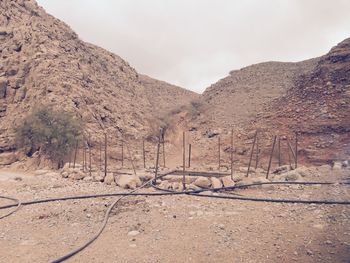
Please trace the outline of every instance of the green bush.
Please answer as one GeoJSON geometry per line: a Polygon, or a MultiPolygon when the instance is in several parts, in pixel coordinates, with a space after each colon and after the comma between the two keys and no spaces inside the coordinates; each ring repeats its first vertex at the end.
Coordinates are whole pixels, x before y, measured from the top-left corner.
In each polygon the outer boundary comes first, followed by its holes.
{"type": "Polygon", "coordinates": [[[70,155],[74,149],[76,144],[80,139],[83,130],[81,122],[74,118],[72,114],[66,112],[54,110],[52,107],[46,106],[40,106],[27,115],[21,124],[16,128],[16,140],[18,148],[23,148],[28,156],[31,156],[34,152],[38,151],[46,156],[52,161],[58,163],[58,168],[62,167],[63,163],[70,155]]]}

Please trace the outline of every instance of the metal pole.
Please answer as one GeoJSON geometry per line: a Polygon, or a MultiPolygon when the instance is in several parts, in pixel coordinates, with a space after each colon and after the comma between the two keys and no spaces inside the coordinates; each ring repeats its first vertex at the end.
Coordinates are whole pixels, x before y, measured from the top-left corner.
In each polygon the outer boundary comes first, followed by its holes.
{"type": "Polygon", "coordinates": [[[92,173],[92,161],[91,146],[91,140],[89,137],[89,144],[88,142],[89,150],[89,174],[91,177],[92,173]]]}
{"type": "Polygon", "coordinates": [[[185,182],[185,156],[186,152],[185,145],[185,132],[183,132],[183,179],[182,181],[184,191],[185,189],[185,185],[186,187],[185,182]]]}
{"type": "Polygon", "coordinates": [[[291,159],[290,152],[288,149],[288,154],[289,166],[291,170],[292,168],[291,159]]]}
{"type": "Polygon", "coordinates": [[[293,156],[294,160],[295,163],[296,157],[296,156],[292,147],[290,143],[288,137],[287,139],[287,143],[290,150],[293,156]]]}
{"type": "Polygon", "coordinates": [[[163,167],[165,168],[166,167],[165,160],[165,143],[163,139],[162,144],[163,158],[163,167]]]}
{"type": "Polygon", "coordinates": [[[160,149],[160,142],[158,142],[157,147],[156,161],[155,170],[155,175],[154,182],[157,180],[158,170],[159,157],[160,149]]]}
{"type": "Polygon", "coordinates": [[[247,172],[246,177],[248,177],[250,170],[252,159],[255,146],[257,135],[258,132],[256,131],[254,136],[253,143],[251,150],[249,162],[247,172]]]}
{"type": "Polygon", "coordinates": [[[220,172],[221,164],[221,157],[220,152],[221,154],[221,150],[220,147],[221,149],[221,144],[220,135],[218,137],[218,169],[220,172]]]}
{"type": "Polygon", "coordinates": [[[124,143],[122,138],[121,151],[121,153],[122,157],[121,155],[122,161],[121,159],[122,163],[122,167],[124,167],[124,143]]]}
{"type": "Polygon", "coordinates": [[[269,163],[267,172],[266,177],[267,180],[268,178],[271,166],[273,154],[276,141],[277,137],[278,136],[274,136],[274,139],[270,155],[269,163]]]}
{"type": "Polygon", "coordinates": [[[280,140],[280,136],[278,136],[278,165],[281,166],[282,165],[281,162],[281,149],[280,140]]]}
{"type": "Polygon", "coordinates": [[[143,159],[143,164],[144,168],[146,168],[146,164],[145,149],[145,141],[143,138],[142,145],[143,159]]]}
{"type": "Polygon", "coordinates": [[[255,169],[257,169],[259,160],[259,150],[260,152],[259,147],[259,141],[257,136],[256,141],[256,156],[255,165],[255,169]]]}
{"type": "Polygon", "coordinates": [[[85,149],[86,151],[85,146],[85,139],[83,142],[83,172],[85,172],[85,165],[86,157],[85,154],[86,156],[85,149]]]}
{"type": "Polygon", "coordinates": [[[133,156],[131,154],[130,148],[128,143],[125,143],[126,147],[130,160],[130,162],[131,162],[134,174],[136,175],[136,169],[134,163],[133,156]]]}
{"type": "Polygon", "coordinates": [[[297,168],[298,164],[298,135],[299,134],[295,133],[295,168],[297,168]]]}
{"type": "Polygon", "coordinates": [[[190,169],[191,165],[191,144],[189,144],[189,148],[188,159],[189,157],[188,162],[188,166],[190,169]]]}
{"type": "Polygon", "coordinates": [[[104,151],[105,153],[104,160],[105,158],[104,163],[104,179],[107,175],[107,133],[105,133],[105,140],[104,151]]]}
{"type": "Polygon", "coordinates": [[[77,154],[78,148],[78,141],[76,141],[75,151],[74,155],[73,168],[75,168],[77,154]]]}
{"type": "Polygon", "coordinates": [[[231,171],[231,179],[233,179],[233,129],[231,129],[231,148],[230,155],[231,171]]]}
{"type": "Polygon", "coordinates": [[[102,142],[100,139],[99,144],[99,170],[102,171],[102,142]]]}

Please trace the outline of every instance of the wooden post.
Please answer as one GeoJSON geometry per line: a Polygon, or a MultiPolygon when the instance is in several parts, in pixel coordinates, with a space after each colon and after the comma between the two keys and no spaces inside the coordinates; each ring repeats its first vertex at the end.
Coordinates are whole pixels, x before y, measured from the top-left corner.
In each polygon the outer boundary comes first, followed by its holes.
{"type": "Polygon", "coordinates": [[[278,136],[278,165],[281,166],[282,165],[281,162],[281,149],[280,140],[280,136],[278,136]]]}
{"type": "Polygon", "coordinates": [[[297,168],[298,164],[298,135],[296,131],[295,136],[295,168],[297,168]]]}
{"type": "Polygon", "coordinates": [[[75,168],[77,154],[78,148],[78,141],[76,141],[75,149],[74,158],[73,164],[73,168],[75,168]]]}
{"type": "Polygon", "coordinates": [[[272,147],[271,151],[270,156],[268,167],[267,173],[266,175],[266,179],[268,179],[269,174],[271,166],[273,154],[276,141],[277,137],[278,136],[274,136],[273,144],[272,147]]]}
{"type": "Polygon", "coordinates": [[[183,178],[182,182],[183,186],[183,190],[185,190],[185,185],[186,187],[185,182],[185,156],[186,152],[185,145],[185,132],[183,132],[183,178]]]}
{"type": "Polygon", "coordinates": [[[231,179],[233,179],[233,129],[231,129],[231,146],[230,155],[231,171],[231,179]]]}
{"type": "Polygon", "coordinates": [[[189,144],[189,148],[188,159],[188,166],[190,169],[191,165],[191,144],[189,144]]]}
{"type": "Polygon", "coordinates": [[[157,147],[156,161],[155,168],[155,174],[154,183],[157,179],[158,171],[159,158],[160,150],[160,142],[158,142],[157,147]]]}
{"type": "Polygon", "coordinates": [[[256,131],[254,136],[253,143],[251,150],[249,162],[247,172],[246,177],[248,177],[250,170],[252,159],[255,146],[257,135],[258,132],[256,131]]]}
{"type": "Polygon", "coordinates": [[[220,172],[221,164],[221,143],[220,134],[218,137],[218,169],[220,172]]]}
{"type": "Polygon", "coordinates": [[[105,161],[104,159],[104,179],[107,175],[107,133],[105,133],[105,139],[104,152],[105,156],[104,157],[105,161]]]}
{"type": "Polygon", "coordinates": [[[145,149],[145,141],[143,138],[142,145],[143,159],[143,164],[144,168],[146,168],[146,164],[145,149]]]}

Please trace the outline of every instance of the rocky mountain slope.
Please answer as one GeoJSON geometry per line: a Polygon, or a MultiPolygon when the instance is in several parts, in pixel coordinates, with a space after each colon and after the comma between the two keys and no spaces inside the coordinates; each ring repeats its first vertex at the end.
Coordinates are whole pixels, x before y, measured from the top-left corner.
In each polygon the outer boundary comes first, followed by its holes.
{"type": "MultiPolygon", "coordinates": [[[[232,71],[229,76],[214,84],[205,91],[202,98],[209,106],[189,127],[191,137],[196,138],[201,149],[207,147],[211,149],[203,156],[215,161],[218,157],[212,152],[217,152],[217,140],[212,139],[220,134],[223,149],[229,152],[230,139],[230,129],[234,130],[234,150],[236,158],[240,161],[247,163],[255,131],[260,130],[259,140],[261,156],[266,158],[269,154],[272,144],[273,135],[281,135],[283,139],[281,143],[284,162],[288,160],[286,139],[287,135],[291,141],[297,131],[299,135],[299,157],[302,162],[326,163],[336,160],[346,160],[350,154],[350,84],[350,39],[346,39],[333,48],[324,56],[317,58],[295,63],[270,62],[253,65],[240,70],[232,71]]],[[[222,157],[227,160],[228,156],[222,157]]]]}
{"type": "Polygon", "coordinates": [[[111,139],[120,136],[119,131],[123,131],[127,136],[142,137],[150,134],[150,123],[156,122],[160,111],[170,107],[168,103],[172,100],[172,105],[179,105],[183,98],[189,99],[196,94],[168,84],[140,76],[128,63],[118,56],[103,49],[80,40],[77,35],[64,23],[48,14],[33,0],[1,0],[0,5],[0,131],[0,152],[7,151],[13,148],[13,136],[14,128],[31,108],[42,103],[48,103],[74,113],[86,123],[87,131],[93,139],[101,136],[104,131],[108,131],[108,135],[111,139]],[[160,92],[162,85],[166,91],[160,92]]]}
{"type": "Polygon", "coordinates": [[[344,160],[349,157],[350,153],[350,46],[350,38],[343,41],[333,48],[324,56],[319,61],[312,71],[304,74],[297,79],[294,86],[283,96],[270,105],[262,116],[257,120],[257,126],[268,127],[277,126],[279,131],[295,131],[300,133],[306,148],[302,152],[306,158],[319,162],[329,162],[333,160],[344,160]]]}
{"type": "Polygon", "coordinates": [[[253,65],[237,70],[231,71],[230,75],[220,80],[205,90],[203,98],[210,106],[207,113],[212,121],[216,124],[218,124],[223,128],[240,126],[248,123],[254,119],[257,114],[261,114],[265,106],[275,99],[285,95],[288,90],[294,85],[294,81],[302,74],[306,74],[313,69],[319,59],[317,58],[296,63],[286,62],[266,62],[253,65]]]}

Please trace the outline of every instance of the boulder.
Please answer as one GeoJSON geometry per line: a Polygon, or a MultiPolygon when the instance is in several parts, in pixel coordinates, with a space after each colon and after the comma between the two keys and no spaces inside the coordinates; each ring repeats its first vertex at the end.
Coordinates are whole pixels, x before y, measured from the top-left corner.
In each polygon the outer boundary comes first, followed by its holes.
{"type": "Polygon", "coordinates": [[[341,162],[335,161],[337,162],[334,162],[333,166],[333,170],[341,170],[343,166],[341,162]]]}
{"type": "Polygon", "coordinates": [[[116,181],[117,185],[125,189],[134,189],[140,186],[141,186],[142,183],[139,177],[135,175],[123,174],[117,176],[116,181]]]}
{"type": "Polygon", "coordinates": [[[302,177],[297,170],[292,170],[288,172],[281,175],[282,176],[275,177],[278,178],[282,181],[303,181],[302,177]]]}
{"type": "Polygon", "coordinates": [[[311,176],[311,172],[309,168],[302,166],[298,167],[297,169],[293,170],[301,175],[299,176],[305,177],[309,177],[311,176]]]}
{"type": "Polygon", "coordinates": [[[212,188],[222,188],[222,184],[221,180],[215,177],[211,177],[210,180],[211,180],[211,184],[212,188]]]}
{"type": "Polygon", "coordinates": [[[247,185],[254,184],[254,182],[252,178],[250,177],[244,177],[242,180],[236,183],[237,186],[247,185]]]}
{"type": "Polygon", "coordinates": [[[79,170],[73,170],[73,172],[69,174],[69,178],[73,179],[74,180],[82,180],[86,175],[83,171],[79,170]]]}
{"type": "Polygon", "coordinates": [[[221,178],[222,180],[223,186],[226,187],[230,187],[235,186],[235,184],[234,180],[232,180],[231,176],[226,176],[221,178]]]}
{"type": "Polygon", "coordinates": [[[197,177],[197,179],[192,183],[195,185],[201,188],[209,188],[211,185],[211,181],[210,179],[206,177],[200,176],[201,177],[197,177]]]}
{"type": "Polygon", "coordinates": [[[143,173],[139,175],[138,175],[141,181],[145,182],[150,180],[154,178],[154,174],[150,173],[143,173]]]}
{"type": "Polygon", "coordinates": [[[282,165],[284,166],[280,166],[273,170],[272,173],[275,174],[280,174],[290,171],[290,166],[288,165],[282,165]]]}
{"type": "Polygon", "coordinates": [[[111,185],[113,181],[114,183],[115,181],[115,179],[113,173],[107,173],[106,177],[104,179],[104,183],[108,184],[106,185],[111,185]]]}
{"type": "Polygon", "coordinates": [[[202,188],[197,186],[193,184],[189,184],[188,186],[187,184],[187,189],[190,190],[195,191],[202,190],[202,188]]]}

